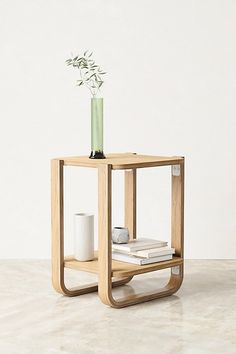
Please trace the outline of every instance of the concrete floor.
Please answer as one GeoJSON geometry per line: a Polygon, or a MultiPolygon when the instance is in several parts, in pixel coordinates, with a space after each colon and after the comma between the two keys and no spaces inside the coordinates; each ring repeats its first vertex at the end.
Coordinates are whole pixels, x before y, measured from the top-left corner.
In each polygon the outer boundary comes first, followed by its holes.
{"type": "MultiPolygon", "coordinates": [[[[236,260],[229,261],[217,260],[196,260],[186,261],[185,268],[185,281],[178,293],[173,296],[118,310],[106,306],[101,303],[96,293],[73,298],[67,298],[58,294],[52,289],[50,281],[50,261],[1,260],[0,265],[0,282],[1,286],[0,305],[0,354],[103,354],[165,354],[169,353],[178,354],[236,354],[236,260]]],[[[120,296],[132,292],[136,292],[159,285],[166,279],[167,271],[162,271],[134,277],[130,284],[115,290],[115,295],[120,296]]],[[[66,273],[70,283],[87,282],[95,280],[93,275],[67,270],[66,273]]]]}

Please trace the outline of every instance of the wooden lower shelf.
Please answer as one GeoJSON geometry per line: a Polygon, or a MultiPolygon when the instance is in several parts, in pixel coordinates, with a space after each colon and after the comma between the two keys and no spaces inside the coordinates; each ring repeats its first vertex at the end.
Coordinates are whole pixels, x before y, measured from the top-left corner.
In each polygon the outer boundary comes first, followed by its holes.
{"type": "MultiPolygon", "coordinates": [[[[183,264],[183,259],[179,257],[173,257],[173,259],[166,261],[145,265],[140,266],[138,265],[117,261],[112,260],[112,277],[118,277],[116,278],[131,276],[149,272],[177,266],[183,264]]],[[[77,261],[73,256],[69,256],[65,257],[64,264],[65,267],[81,271],[84,271],[97,274],[99,273],[98,259],[96,254],[94,260],[90,261],[83,262],[81,261],[77,261]]]]}

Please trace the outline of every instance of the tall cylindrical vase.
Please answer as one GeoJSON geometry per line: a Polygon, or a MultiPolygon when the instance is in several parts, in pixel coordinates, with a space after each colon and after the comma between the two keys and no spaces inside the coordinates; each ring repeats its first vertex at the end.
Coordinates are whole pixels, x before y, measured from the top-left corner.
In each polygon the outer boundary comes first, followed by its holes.
{"type": "Polygon", "coordinates": [[[92,98],[91,99],[91,151],[90,158],[97,159],[104,159],[105,157],[104,153],[103,152],[103,98],[98,98],[94,97],[92,98]]]}
{"type": "Polygon", "coordinates": [[[88,261],[93,259],[94,257],[94,215],[90,214],[82,213],[78,213],[74,215],[74,253],[75,259],[79,260],[80,261],[88,261]]]}

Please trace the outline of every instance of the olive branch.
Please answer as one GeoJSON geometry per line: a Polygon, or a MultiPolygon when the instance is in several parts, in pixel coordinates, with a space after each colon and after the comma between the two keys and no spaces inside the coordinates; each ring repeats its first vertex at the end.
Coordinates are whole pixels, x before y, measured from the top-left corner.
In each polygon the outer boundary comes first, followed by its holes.
{"type": "Polygon", "coordinates": [[[79,69],[80,73],[80,80],[77,80],[77,82],[76,86],[80,86],[85,85],[90,91],[93,97],[95,97],[104,82],[102,79],[102,76],[107,73],[100,69],[100,65],[99,67],[92,58],[91,59],[93,53],[88,51],[85,51],[82,57],[76,56],[65,61],[68,66],[72,66],[79,69]]]}

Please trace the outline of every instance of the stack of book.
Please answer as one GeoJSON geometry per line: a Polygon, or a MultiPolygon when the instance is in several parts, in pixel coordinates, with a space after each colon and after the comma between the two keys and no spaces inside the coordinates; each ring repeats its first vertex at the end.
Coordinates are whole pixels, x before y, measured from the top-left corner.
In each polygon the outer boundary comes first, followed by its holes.
{"type": "Polygon", "coordinates": [[[152,239],[142,238],[137,239],[133,240],[126,244],[118,244],[112,243],[112,259],[114,260],[141,265],[143,265],[165,261],[172,259],[174,253],[176,249],[168,247],[168,243],[165,241],[161,241],[152,239]]]}

